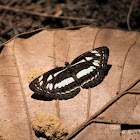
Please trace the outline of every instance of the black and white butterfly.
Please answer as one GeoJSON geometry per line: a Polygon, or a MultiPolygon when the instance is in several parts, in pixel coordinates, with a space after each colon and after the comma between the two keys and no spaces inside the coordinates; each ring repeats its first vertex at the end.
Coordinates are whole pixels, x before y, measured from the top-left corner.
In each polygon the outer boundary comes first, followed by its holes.
{"type": "Polygon", "coordinates": [[[107,47],[103,46],[92,50],[85,53],[79,56],[75,59],[74,59],[70,65],[68,62],[65,62],[65,67],[57,67],[41,75],[31,82],[29,86],[31,90],[35,92],[35,94],[41,95],[47,97],[45,98],[54,99],[68,99],[73,97],[77,95],[80,91],[80,87],[88,89],[98,85],[100,83],[101,83],[106,75],[105,74],[107,70],[107,62],[109,54],[109,50],[107,47]]]}

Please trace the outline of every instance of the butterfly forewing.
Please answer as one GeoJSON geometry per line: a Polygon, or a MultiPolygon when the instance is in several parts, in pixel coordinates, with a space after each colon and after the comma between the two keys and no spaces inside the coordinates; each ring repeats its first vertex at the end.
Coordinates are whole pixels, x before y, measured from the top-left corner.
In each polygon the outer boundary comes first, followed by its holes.
{"type": "Polygon", "coordinates": [[[58,67],[56,68],[51,70],[41,75],[32,81],[29,86],[31,90],[37,93],[41,93],[44,92],[45,88],[45,86],[48,82],[49,81],[53,79],[53,75],[51,74],[55,73],[54,74],[64,70],[64,67],[58,67]]]}
{"type": "Polygon", "coordinates": [[[106,63],[109,55],[109,49],[105,46],[101,47],[100,47],[92,50],[84,53],[73,60],[71,64],[72,65],[77,63],[77,65],[80,61],[83,62],[81,61],[86,59],[86,57],[87,57],[87,61],[91,61],[89,60],[93,61],[91,60],[96,59],[97,60],[98,59],[100,61],[106,61],[106,63]],[[88,57],[92,57],[94,59],[88,58],[88,57]]]}
{"type": "Polygon", "coordinates": [[[30,83],[29,87],[30,87],[31,91],[32,90],[36,93],[40,95],[47,97],[45,98],[62,99],[68,99],[73,97],[79,93],[80,92],[80,88],[79,87],[69,72],[66,67],[57,67],[57,68],[50,70],[50,71],[43,74],[30,83]]]}
{"type": "Polygon", "coordinates": [[[93,87],[97,85],[104,79],[106,70],[107,70],[107,61],[109,54],[109,49],[106,47],[101,47],[87,52],[83,54],[78,57],[72,62],[72,66],[75,71],[75,73],[77,77],[82,88],[86,88],[93,87]]]}

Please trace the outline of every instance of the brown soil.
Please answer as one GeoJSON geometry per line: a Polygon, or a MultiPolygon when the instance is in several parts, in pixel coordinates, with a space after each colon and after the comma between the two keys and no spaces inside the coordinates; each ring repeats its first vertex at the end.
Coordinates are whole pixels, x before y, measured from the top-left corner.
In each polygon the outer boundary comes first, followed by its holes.
{"type": "MultiPolygon", "coordinates": [[[[119,0],[115,1],[111,0],[78,0],[80,1],[74,0],[73,1],[67,0],[25,0],[19,0],[21,1],[15,0],[1,0],[0,3],[0,44],[8,40],[16,35],[26,31],[30,31],[39,28],[60,28],[72,26],[83,25],[92,25],[100,27],[102,26],[107,27],[115,28],[128,29],[127,22],[127,18],[128,12],[130,8],[131,2],[133,0],[119,0]],[[41,13],[45,13],[46,15],[45,16],[41,14],[41,13]],[[83,18],[87,18],[88,19],[83,19],[83,18]]],[[[140,25],[139,21],[140,13],[140,4],[138,0],[134,0],[134,2],[130,16],[130,25],[132,30],[139,30],[140,25]]]]}
{"type": "Polygon", "coordinates": [[[46,137],[48,139],[53,140],[51,139],[58,140],[63,140],[68,133],[68,130],[66,126],[62,123],[60,119],[52,114],[45,113],[41,112],[37,112],[34,117],[32,123],[33,130],[35,131],[36,136],[41,137],[39,136],[46,137]]]}

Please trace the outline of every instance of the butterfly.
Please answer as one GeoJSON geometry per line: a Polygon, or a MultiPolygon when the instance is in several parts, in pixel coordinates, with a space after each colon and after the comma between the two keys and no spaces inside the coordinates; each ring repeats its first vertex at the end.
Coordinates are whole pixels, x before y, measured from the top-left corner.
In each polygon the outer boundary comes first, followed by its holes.
{"type": "Polygon", "coordinates": [[[81,87],[86,89],[94,87],[101,83],[106,75],[107,67],[107,62],[109,55],[109,49],[105,46],[88,51],[74,59],[70,65],[69,62],[65,62],[65,67],[57,67],[41,75],[35,79],[29,84],[29,88],[33,91],[38,95],[44,96],[46,98],[53,99],[57,99],[61,100],[66,99],[64,100],[69,99],[77,95],[80,91],[81,87]]]}

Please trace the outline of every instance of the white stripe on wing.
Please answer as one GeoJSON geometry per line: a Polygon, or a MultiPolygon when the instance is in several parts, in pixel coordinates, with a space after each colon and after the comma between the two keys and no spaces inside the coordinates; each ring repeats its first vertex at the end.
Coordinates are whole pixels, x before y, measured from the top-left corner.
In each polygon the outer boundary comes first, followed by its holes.
{"type": "Polygon", "coordinates": [[[70,78],[67,78],[58,83],[57,82],[54,86],[54,89],[59,88],[65,87],[65,86],[70,84],[71,83],[75,81],[73,77],[68,77],[70,78]]]}

